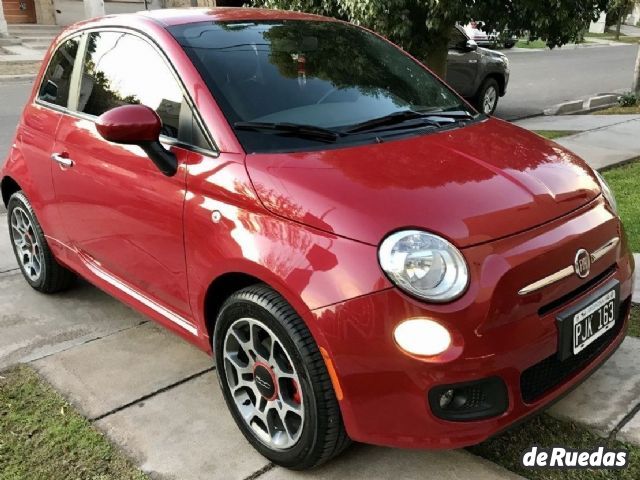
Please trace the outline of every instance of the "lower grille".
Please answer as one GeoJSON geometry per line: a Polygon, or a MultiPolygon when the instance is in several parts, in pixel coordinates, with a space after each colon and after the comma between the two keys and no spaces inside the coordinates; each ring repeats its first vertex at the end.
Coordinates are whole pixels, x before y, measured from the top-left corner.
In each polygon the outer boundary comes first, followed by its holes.
{"type": "Polygon", "coordinates": [[[619,333],[629,312],[630,298],[620,303],[619,319],[611,330],[606,333],[583,351],[563,361],[559,360],[556,353],[529,368],[522,373],[520,383],[522,398],[525,403],[532,403],[557,386],[570,376],[583,368],[602,352],[613,340],[619,333]]]}

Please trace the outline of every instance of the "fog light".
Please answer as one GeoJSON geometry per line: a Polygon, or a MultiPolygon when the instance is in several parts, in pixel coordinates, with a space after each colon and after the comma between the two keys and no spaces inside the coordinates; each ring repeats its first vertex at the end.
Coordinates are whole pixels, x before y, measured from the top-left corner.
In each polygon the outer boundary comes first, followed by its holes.
{"type": "Polygon", "coordinates": [[[494,417],[500,415],[508,409],[508,395],[506,385],[500,377],[490,377],[484,379],[454,384],[436,386],[429,391],[428,398],[431,409],[435,416],[442,419],[452,421],[468,421],[494,417]]]}
{"type": "Polygon", "coordinates": [[[397,326],[394,331],[394,338],[398,345],[405,351],[412,354],[430,356],[440,354],[449,348],[451,341],[451,337],[447,329],[434,321],[426,319],[417,318],[404,321],[397,326]]]}

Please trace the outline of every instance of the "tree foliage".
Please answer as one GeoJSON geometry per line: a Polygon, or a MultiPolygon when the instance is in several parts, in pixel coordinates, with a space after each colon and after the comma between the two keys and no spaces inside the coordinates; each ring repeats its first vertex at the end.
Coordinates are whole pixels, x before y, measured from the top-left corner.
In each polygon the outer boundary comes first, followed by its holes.
{"type": "Polygon", "coordinates": [[[484,21],[489,29],[495,28],[499,30],[506,28],[517,34],[528,32],[531,38],[543,38],[550,47],[560,46],[578,38],[591,22],[598,18],[599,12],[606,9],[610,0],[252,0],[256,6],[304,11],[342,18],[372,29],[385,36],[428,64],[438,73],[445,74],[447,47],[451,30],[456,23],[465,24],[474,19],[484,21]]]}

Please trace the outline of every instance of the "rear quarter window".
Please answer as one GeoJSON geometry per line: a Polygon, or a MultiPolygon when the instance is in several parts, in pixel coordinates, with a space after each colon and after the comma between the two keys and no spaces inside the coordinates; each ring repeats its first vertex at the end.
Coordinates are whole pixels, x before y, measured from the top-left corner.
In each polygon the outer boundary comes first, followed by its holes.
{"type": "Polygon", "coordinates": [[[38,98],[49,103],[61,106],[66,108],[68,102],[71,79],[72,72],[80,41],[80,35],[67,40],[61,44],[52,57],[41,83],[38,98]]]}

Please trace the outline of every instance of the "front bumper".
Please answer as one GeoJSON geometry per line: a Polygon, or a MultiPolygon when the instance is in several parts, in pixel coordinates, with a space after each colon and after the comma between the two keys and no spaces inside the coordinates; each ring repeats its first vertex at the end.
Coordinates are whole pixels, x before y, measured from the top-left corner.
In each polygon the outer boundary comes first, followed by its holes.
{"type": "Polygon", "coordinates": [[[479,443],[549,404],[584,380],[620,345],[626,333],[630,299],[633,286],[633,260],[619,222],[600,199],[557,221],[502,240],[466,249],[464,253],[470,265],[471,281],[469,291],[461,298],[448,305],[428,305],[408,297],[396,289],[386,290],[313,311],[315,324],[322,332],[342,393],[341,410],[348,433],[355,441],[406,448],[457,448],[479,443]],[[564,369],[561,375],[547,373],[557,366],[549,359],[555,359],[558,348],[557,314],[575,305],[605,284],[616,279],[619,283],[621,313],[614,329],[571,369],[564,369]],[[503,414],[481,420],[459,421],[444,420],[435,415],[429,403],[429,392],[438,386],[476,381],[492,377],[499,377],[506,386],[508,405],[503,414]],[[419,359],[401,353],[393,341],[392,330],[400,321],[413,317],[429,317],[445,325],[453,335],[453,347],[438,358],[419,359]],[[572,260],[579,248],[593,250],[615,236],[622,238],[617,248],[593,266],[591,274],[584,281],[575,276],[526,296],[517,293],[521,287],[547,275],[572,260]]]}

